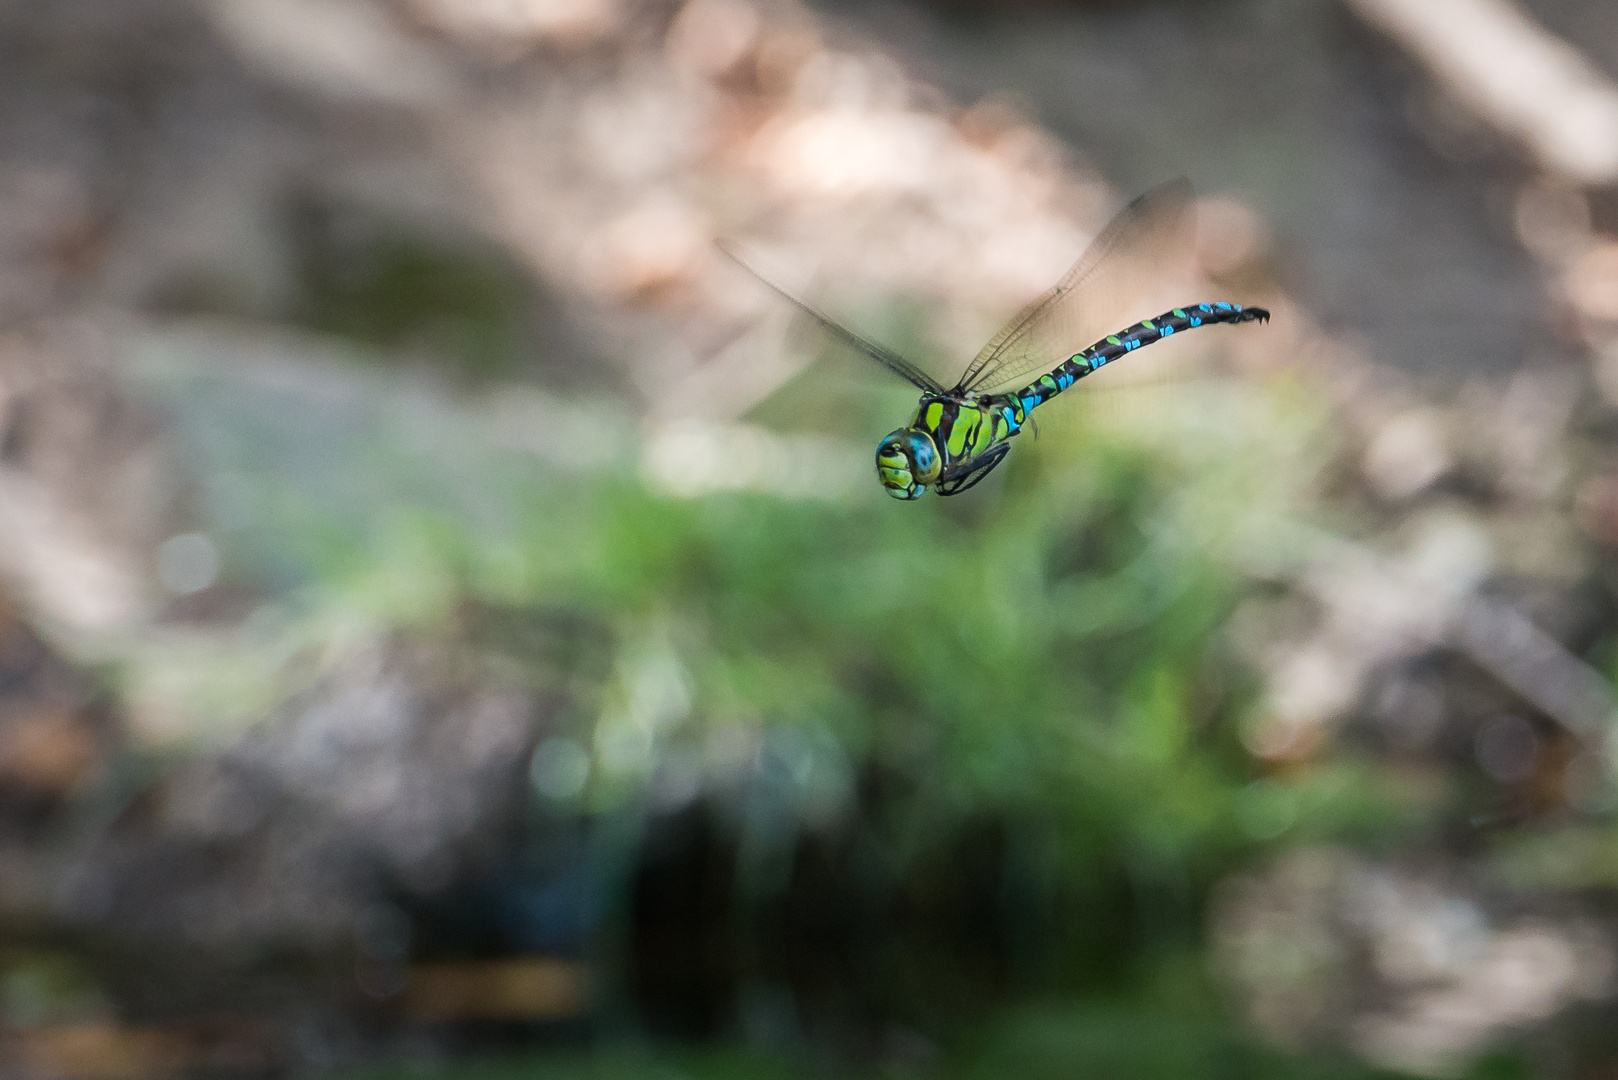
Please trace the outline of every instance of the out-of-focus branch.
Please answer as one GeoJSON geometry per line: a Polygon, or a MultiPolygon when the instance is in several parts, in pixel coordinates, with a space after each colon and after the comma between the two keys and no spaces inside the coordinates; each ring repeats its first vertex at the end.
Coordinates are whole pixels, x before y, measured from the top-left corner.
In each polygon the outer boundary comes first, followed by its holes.
{"type": "Polygon", "coordinates": [[[1523,143],[1545,168],[1582,184],[1603,185],[1618,181],[1618,88],[1572,45],[1549,33],[1509,0],[1346,0],[1347,6],[1424,62],[1447,90],[1477,112],[1486,122],[1523,143]]]}
{"type": "Polygon", "coordinates": [[[1439,646],[1456,650],[1597,754],[1604,754],[1618,710],[1611,687],[1599,673],[1515,607],[1478,592],[1489,576],[1487,542],[1469,525],[1453,521],[1428,528],[1428,535],[1403,557],[1386,555],[1361,543],[1328,533],[1296,531],[1298,558],[1289,566],[1272,568],[1275,577],[1291,582],[1321,605],[1324,615],[1314,637],[1284,651],[1269,675],[1274,709],[1271,724],[1251,745],[1263,756],[1284,756],[1315,743],[1308,729],[1347,713],[1359,699],[1374,669],[1393,660],[1439,646]]]}
{"type": "Polygon", "coordinates": [[[1546,715],[1597,750],[1603,745],[1616,712],[1611,688],[1596,671],[1515,608],[1478,596],[1463,604],[1451,622],[1450,638],[1465,654],[1546,715]]]}

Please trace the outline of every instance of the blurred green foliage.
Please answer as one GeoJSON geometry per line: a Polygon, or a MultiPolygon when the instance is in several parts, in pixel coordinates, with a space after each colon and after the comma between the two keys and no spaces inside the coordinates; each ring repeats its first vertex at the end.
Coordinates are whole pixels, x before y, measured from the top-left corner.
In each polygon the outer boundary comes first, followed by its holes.
{"type": "MultiPolygon", "coordinates": [[[[1309,510],[1323,444],[1319,419],[1295,388],[1207,384],[1155,392],[1135,404],[1076,400],[973,497],[897,506],[874,483],[799,501],[739,490],[676,498],[647,481],[633,424],[551,401],[538,415],[581,421],[598,442],[586,465],[561,465],[514,447],[489,420],[498,403],[386,382],[338,362],[326,388],[248,381],[176,360],[184,348],[162,347],[150,382],[194,447],[204,487],[228,488],[234,519],[219,531],[229,571],[263,591],[269,637],[243,647],[288,672],[352,634],[466,635],[571,700],[569,737],[589,754],[588,783],[576,794],[534,796],[542,814],[604,819],[654,813],[659,778],[683,767],[718,794],[741,784],[736,917],[755,920],[792,875],[794,854],[815,837],[839,851],[847,888],[867,909],[967,872],[994,899],[969,927],[1008,957],[989,978],[912,927],[895,929],[872,991],[882,1010],[949,1044],[962,1023],[1019,997],[1080,994],[1131,1003],[1135,1018],[1026,1019],[960,1075],[1071,1075],[1076,1063],[1110,1076],[1318,1076],[1231,1040],[1202,948],[1204,902],[1211,885],[1266,847],[1313,839],[1378,836],[1412,818],[1408,799],[1348,757],[1266,780],[1237,737],[1261,702],[1220,629],[1253,586],[1251,566],[1286,557],[1309,510]],[[726,779],[735,746],[776,770],[726,779]],[[986,834],[979,864],[960,860],[986,834]],[[1152,1024],[1192,1024],[1159,1038],[1152,1024]]],[[[825,415],[878,434],[907,415],[898,395],[874,393],[858,408],[822,405],[825,415]]],[[[216,703],[252,663],[184,658],[201,697],[216,703]]],[[[799,403],[842,394],[835,367],[789,389],[799,403]]],[[[760,1075],[719,1058],[690,1075],[760,1075]]],[[[580,1076],[619,1075],[609,1062],[580,1063],[580,1076]]]]}
{"type": "Polygon", "coordinates": [[[534,284],[501,248],[467,237],[455,243],[339,205],[306,197],[292,205],[288,232],[294,250],[297,290],[290,313],[295,323],[428,361],[467,380],[509,377],[523,370],[535,347],[534,284]]]}
{"type": "MultiPolygon", "coordinates": [[[[982,1030],[957,1056],[929,1066],[897,1065],[851,1073],[773,1055],[714,1049],[635,1054],[553,1054],[490,1059],[472,1062],[398,1065],[343,1074],[345,1080],[513,1080],[537,1076],[553,1080],[734,1080],[807,1080],[819,1076],[925,1077],[940,1080],[978,1080],[1014,1076],[1030,1080],[1064,1080],[1075,1077],[1104,1077],[1108,1080],[1392,1080],[1405,1074],[1376,1069],[1331,1057],[1307,1057],[1267,1048],[1221,1024],[1195,1023],[1122,1010],[1046,1006],[1016,1010],[982,1030]]],[[[1503,1054],[1488,1057],[1458,1080],[1518,1080],[1529,1075],[1515,1056],[1503,1054]]]]}

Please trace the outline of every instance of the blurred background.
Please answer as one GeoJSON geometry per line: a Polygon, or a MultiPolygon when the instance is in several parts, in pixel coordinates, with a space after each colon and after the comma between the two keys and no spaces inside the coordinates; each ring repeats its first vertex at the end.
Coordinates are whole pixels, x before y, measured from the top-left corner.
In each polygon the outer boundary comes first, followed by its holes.
{"type": "MultiPolygon", "coordinates": [[[[1618,637],[1618,9],[1607,0],[814,0],[5,0],[0,3],[0,1075],[15,1078],[993,1077],[1609,1079],[1618,1075],[1618,798],[1612,730],[1618,637]],[[819,336],[712,246],[727,237],[788,286],[950,382],[999,323],[1057,278],[1126,198],[1181,173],[1202,193],[1183,296],[1269,306],[1273,322],[1178,336],[1063,394],[992,479],[962,498],[893,503],[872,476],[876,440],[909,418],[915,392],[819,336]]],[[[1112,312],[1120,328],[1169,304],[1112,312]]]]}

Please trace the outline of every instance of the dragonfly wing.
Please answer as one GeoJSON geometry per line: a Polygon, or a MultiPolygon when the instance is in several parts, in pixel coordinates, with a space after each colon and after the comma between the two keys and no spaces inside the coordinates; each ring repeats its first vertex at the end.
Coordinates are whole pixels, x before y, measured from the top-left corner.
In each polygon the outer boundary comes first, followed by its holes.
{"type": "Polygon", "coordinates": [[[916,365],[895,353],[856,334],[778,285],[746,262],[723,242],[716,242],[719,249],[764,284],[811,318],[830,336],[842,344],[868,357],[906,380],[925,393],[943,394],[944,386],[916,365]]]}
{"type": "Polygon", "coordinates": [[[1194,232],[1194,189],[1183,176],[1153,189],[1134,200],[1099,233],[1081,257],[1053,287],[1022,310],[986,344],[967,369],[953,392],[992,392],[1035,371],[1048,370],[1112,332],[1154,312],[1135,312],[1133,308],[1147,291],[1189,253],[1194,232]]]}

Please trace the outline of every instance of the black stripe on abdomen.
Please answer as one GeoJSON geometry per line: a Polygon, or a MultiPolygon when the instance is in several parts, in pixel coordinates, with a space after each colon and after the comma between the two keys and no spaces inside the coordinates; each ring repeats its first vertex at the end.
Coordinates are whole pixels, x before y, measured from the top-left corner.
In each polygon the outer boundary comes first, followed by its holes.
{"type": "Polygon", "coordinates": [[[1029,410],[1059,394],[1078,380],[1121,356],[1179,332],[1205,325],[1224,323],[1267,322],[1270,316],[1267,309],[1220,302],[1173,309],[1154,319],[1149,319],[1100,341],[1073,357],[1017,393],[1025,409],[1029,410]]]}

